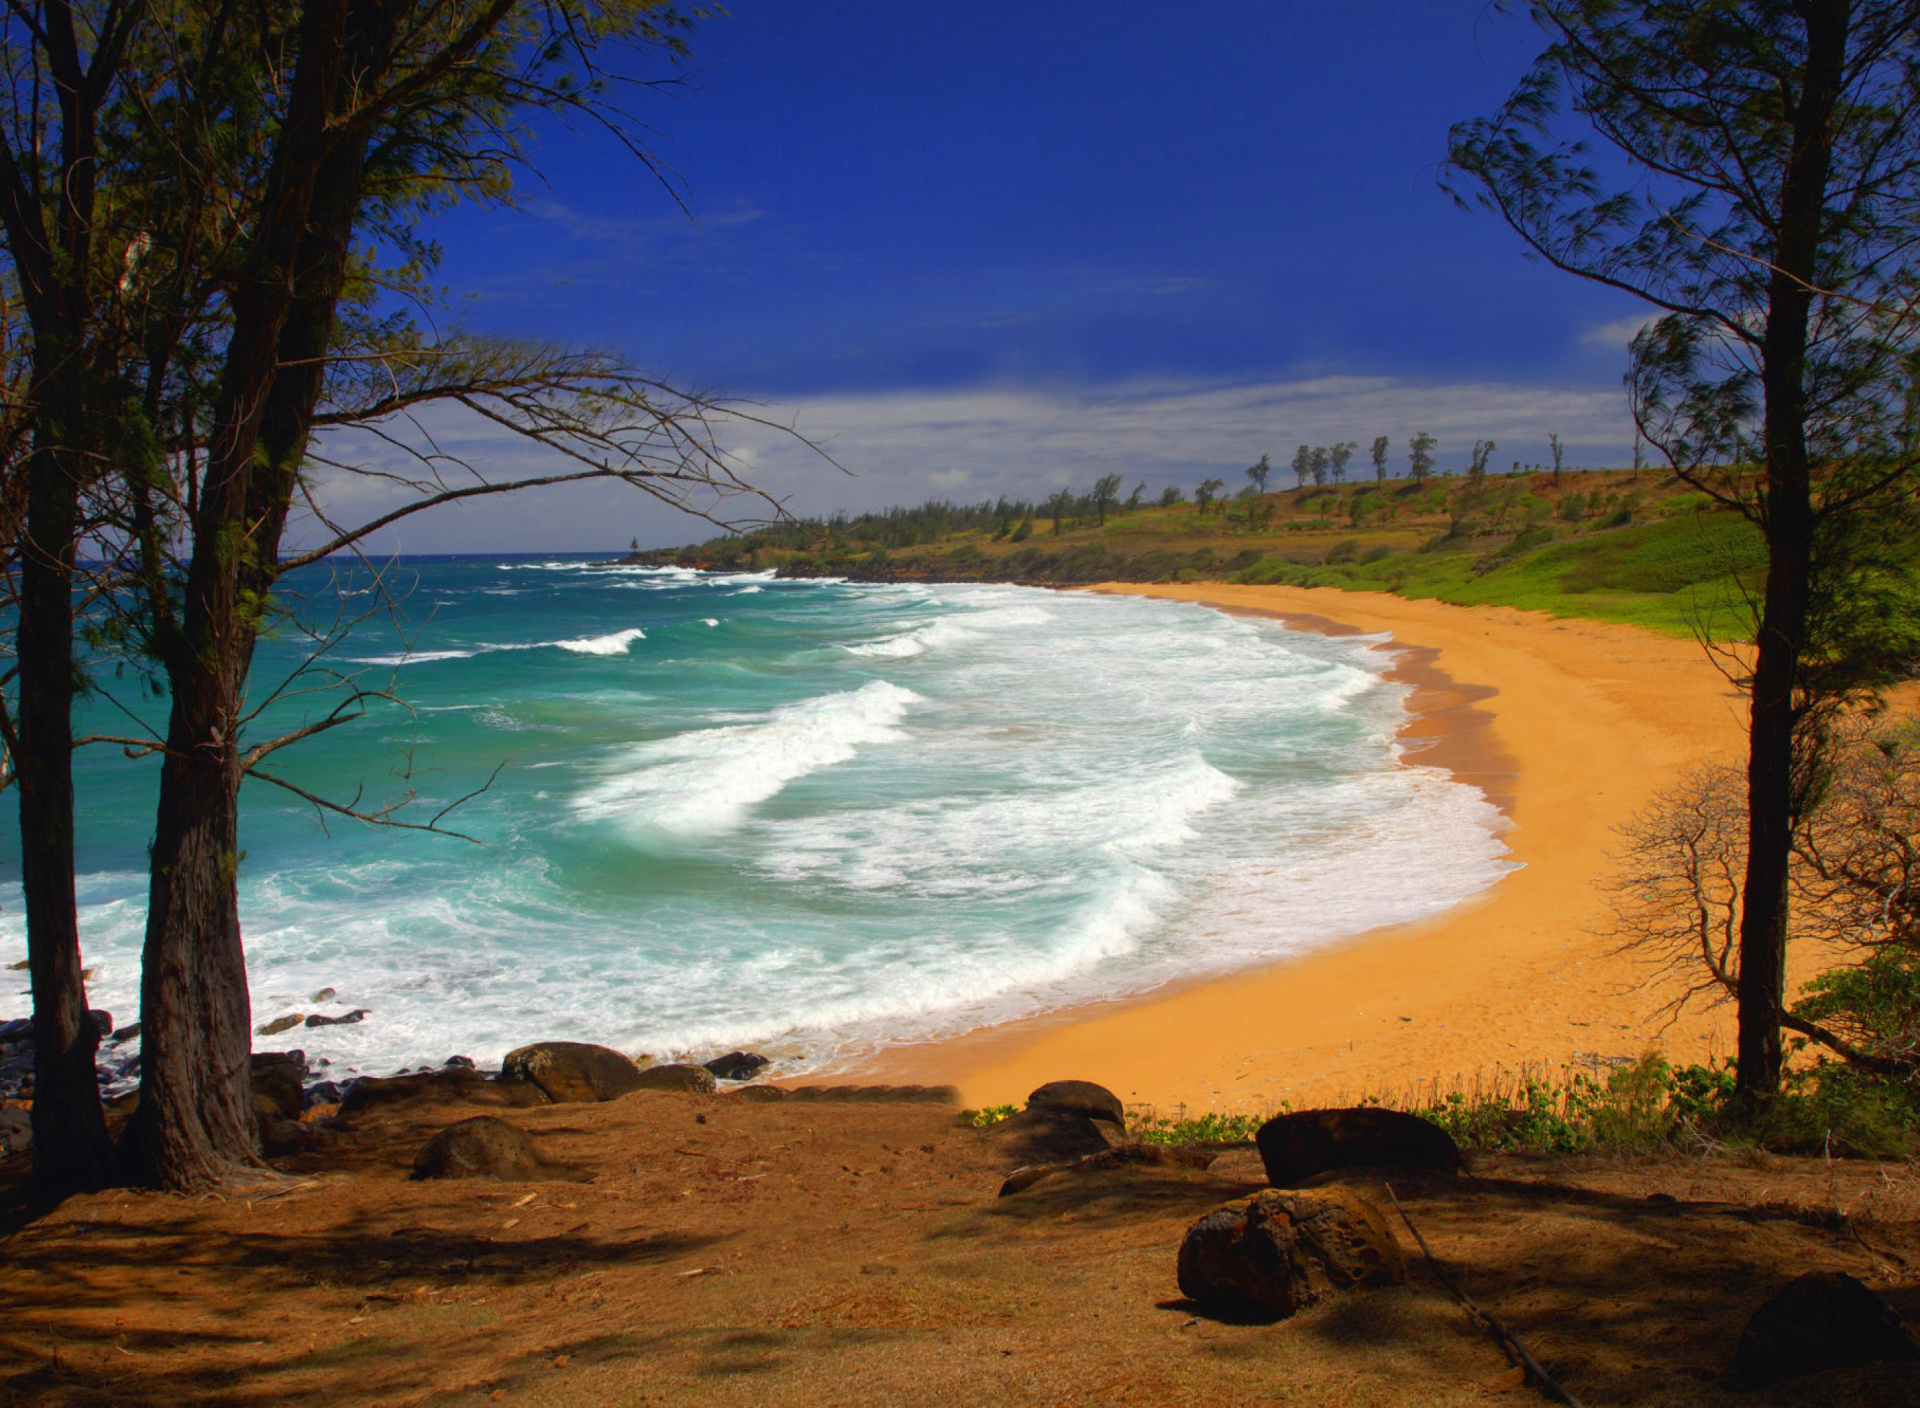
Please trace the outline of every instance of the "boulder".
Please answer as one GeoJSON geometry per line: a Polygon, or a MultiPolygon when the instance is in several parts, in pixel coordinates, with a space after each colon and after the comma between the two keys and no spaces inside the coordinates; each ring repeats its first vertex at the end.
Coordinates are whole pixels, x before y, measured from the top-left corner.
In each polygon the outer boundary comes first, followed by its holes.
{"type": "Polygon", "coordinates": [[[447,1068],[459,1067],[469,1069],[477,1069],[477,1062],[469,1056],[457,1054],[449,1057],[443,1064],[447,1068]]]}
{"type": "Polygon", "coordinates": [[[92,1021],[98,1034],[99,1039],[107,1039],[114,1030],[114,1023],[111,1012],[95,1009],[88,1012],[88,1016],[92,1021]]]}
{"type": "Polygon", "coordinates": [[[661,1090],[700,1094],[714,1094],[718,1087],[713,1073],[704,1066],[672,1063],[651,1066],[637,1071],[636,1089],[661,1090]]]}
{"type": "Polygon", "coordinates": [[[304,1021],[304,1026],[310,1028],[361,1023],[369,1013],[367,1009],[355,1009],[347,1013],[337,1016],[329,1016],[317,1013],[308,1015],[304,1021]]]}
{"type": "Polygon", "coordinates": [[[1254,1136],[1270,1183],[1277,1188],[1299,1187],[1319,1175],[1336,1169],[1361,1167],[1458,1173],[1461,1154],[1451,1137],[1436,1125],[1420,1117],[1373,1106],[1299,1112],[1276,1117],[1262,1126],[1254,1136]]]}
{"type": "Polygon", "coordinates": [[[256,1028],[256,1035],[273,1036],[300,1026],[306,1019],[305,1014],[293,1013],[275,1019],[256,1028]]]}
{"type": "Polygon", "coordinates": [[[1078,1113],[1124,1126],[1125,1122],[1124,1107],[1118,1097],[1104,1087],[1091,1082],[1076,1080],[1062,1080],[1045,1083],[1027,1097],[1027,1108],[1078,1113]]]}
{"type": "Polygon", "coordinates": [[[987,1127],[983,1132],[1005,1158],[1018,1165],[1071,1161],[1126,1143],[1125,1129],[1114,1122],[1071,1111],[1031,1109],[987,1127]]]}
{"type": "Polygon", "coordinates": [[[136,1022],[114,1030],[111,1034],[111,1040],[115,1043],[123,1043],[138,1037],[142,1030],[142,1023],[136,1022]]]}
{"type": "Polygon", "coordinates": [[[303,1109],[303,1087],[307,1069],[304,1053],[296,1050],[289,1052],[255,1052],[251,1058],[251,1076],[256,1109],[261,1119],[297,1120],[303,1109]]]}
{"type": "MultiPolygon", "coordinates": [[[[609,1048],[588,1043],[558,1041],[533,1044],[510,1051],[503,1062],[503,1077],[527,1080],[536,1086],[554,1103],[578,1103],[610,1100],[641,1087],[641,1069],[628,1057],[609,1048]]],[[[712,1077],[707,1075],[710,1090],[712,1077]]]]}
{"type": "Polygon", "coordinates": [[[338,1141],[339,1136],[324,1126],[308,1122],[269,1117],[260,1120],[260,1134],[263,1153],[269,1158],[281,1158],[324,1151],[338,1141]]]}
{"type": "Polygon", "coordinates": [[[428,1103],[465,1103],[496,1107],[522,1108],[549,1103],[545,1094],[533,1083],[517,1079],[489,1080],[476,1071],[455,1067],[429,1072],[385,1078],[364,1078],[353,1082],[339,1099],[339,1115],[348,1117],[395,1107],[428,1103]]]}
{"type": "Polygon", "coordinates": [[[1830,1369],[1858,1367],[1881,1362],[1920,1362],[1920,1352],[1892,1309],[1879,1296],[1849,1274],[1828,1271],[1806,1273],[1787,1284],[1758,1308],[1745,1328],[1736,1350],[1733,1379],[1741,1387],[1762,1387],[1830,1369]]]}
{"type": "Polygon", "coordinates": [[[703,1063],[705,1068],[720,1080],[738,1081],[752,1078],[759,1069],[769,1064],[769,1059],[758,1054],[736,1051],[703,1063]]]}
{"type": "Polygon", "coordinates": [[[30,1148],[32,1143],[31,1111],[16,1107],[0,1108],[0,1153],[17,1153],[30,1148]]]}
{"type": "Polygon", "coordinates": [[[1177,1273],[1181,1293],[1211,1312],[1231,1319],[1284,1319],[1336,1290],[1405,1282],[1405,1259],[1381,1210],[1348,1187],[1331,1187],[1308,1191],[1270,1189],[1230,1203],[1192,1224],[1178,1252],[1177,1273]]]}
{"type": "Polygon", "coordinates": [[[0,1042],[15,1042],[32,1039],[33,1024],[31,1018],[15,1018],[0,1024],[0,1042]]]}
{"type": "Polygon", "coordinates": [[[415,1157],[412,1176],[415,1180],[436,1179],[487,1178],[503,1181],[525,1181],[559,1179],[584,1180],[581,1171],[543,1157],[529,1134],[493,1116],[477,1116],[447,1127],[428,1140],[415,1157]]]}

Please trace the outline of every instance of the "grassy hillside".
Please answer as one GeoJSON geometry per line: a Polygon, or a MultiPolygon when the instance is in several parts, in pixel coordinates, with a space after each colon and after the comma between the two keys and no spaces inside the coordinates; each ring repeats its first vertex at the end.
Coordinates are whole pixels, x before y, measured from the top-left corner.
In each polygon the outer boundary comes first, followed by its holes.
{"type": "Polygon", "coordinates": [[[1758,583],[1765,556],[1757,531],[1675,480],[1647,472],[1593,471],[1554,476],[1545,473],[1308,487],[1201,506],[1191,503],[1097,510],[1081,500],[1079,517],[1037,518],[1029,505],[946,505],[778,527],[683,548],[638,554],[637,561],[713,568],[774,569],[788,576],[837,575],[862,580],[985,580],[1074,585],[1104,580],[1280,583],[1390,592],[1463,604],[1503,604],[1564,615],[1623,621],[1684,635],[1704,618],[1724,638],[1746,631],[1746,591],[1758,583]]]}

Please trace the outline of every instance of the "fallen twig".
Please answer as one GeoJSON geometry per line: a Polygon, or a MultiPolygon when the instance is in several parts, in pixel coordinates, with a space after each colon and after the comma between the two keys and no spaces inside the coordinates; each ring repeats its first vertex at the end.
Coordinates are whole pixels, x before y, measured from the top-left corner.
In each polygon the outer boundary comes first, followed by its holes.
{"type": "Polygon", "coordinates": [[[1396,1210],[1419,1246],[1433,1275],[1460,1304],[1489,1328],[1497,1343],[1548,1393],[1571,1408],[1585,1408],[1580,1400],[1550,1375],[1519,1340],[1502,1322],[1480,1307],[1449,1277],[1400,1203],[1390,1184],[1384,1187],[1396,1210]]]}

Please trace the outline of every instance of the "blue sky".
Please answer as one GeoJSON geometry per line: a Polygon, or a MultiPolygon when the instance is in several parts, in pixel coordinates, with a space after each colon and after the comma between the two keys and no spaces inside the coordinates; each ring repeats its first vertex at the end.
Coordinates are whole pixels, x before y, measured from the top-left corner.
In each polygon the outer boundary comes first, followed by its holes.
{"type": "MultiPolygon", "coordinates": [[[[1449,466],[1482,434],[1501,441],[1496,464],[1544,459],[1549,430],[1572,441],[1576,462],[1620,463],[1631,437],[1619,381],[1634,304],[1528,261],[1496,219],[1459,210],[1436,182],[1448,125],[1496,106],[1539,43],[1530,27],[1475,0],[1351,0],[1343,5],[1217,0],[1179,12],[1123,0],[912,6],[857,0],[737,0],[697,31],[687,86],[636,101],[686,190],[691,220],[610,143],[548,125],[540,131],[542,182],[526,182],[519,211],[463,211],[443,222],[444,275],[466,323],[490,331],[612,346],[676,379],[747,398],[827,444],[845,475],[776,437],[744,430],[728,440],[748,470],[804,512],[949,496],[1036,495],[1106,473],[1191,483],[1306,442],[1436,433],[1449,466]]],[[[415,550],[598,547],[699,537],[696,524],[599,490],[550,496],[531,509],[495,505],[416,524],[392,544],[415,550]]],[[[478,436],[473,449],[510,467],[526,452],[478,436]]]]}

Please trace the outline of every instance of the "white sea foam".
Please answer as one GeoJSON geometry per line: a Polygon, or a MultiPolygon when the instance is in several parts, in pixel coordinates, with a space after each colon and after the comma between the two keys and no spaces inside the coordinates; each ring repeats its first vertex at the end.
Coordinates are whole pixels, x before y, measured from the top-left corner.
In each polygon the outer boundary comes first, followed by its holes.
{"type": "Polygon", "coordinates": [[[607,656],[624,654],[635,641],[646,639],[644,629],[635,627],[600,636],[555,641],[551,643],[559,648],[580,654],[607,656]]]}
{"type": "Polygon", "coordinates": [[[388,666],[425,663],[446,660],[471,658],[478,652],[471,650],[449,649],[443,650],[411,652],[359,657],[347,657],[348,663],[388,666]]]}
{"type": "Polygon", "coordinates": [[[711,628],[719,626],[719,619],[709,617],[707,618],[701,618],[703,624],[711,628]]]}
{"type": "Polygon", "coordinates": [[[795,780],[852,758],[863,745],[893,742],[904,736],[897,727],[920,695],[881,680],[855,690],[818,697],[775,709],[761,722],[699,729],[625,750],[607,776],[585,790],[574,802],[574,813],[585,820],[619,819],[637,830],[674,836],[711,836],[739,826],[750,808],[774,796],[795,780]]]}
{"type": "Polygon", "coordinates": [[[741,596],[761,593],[765,589],[758,585],[749,585],[733,592],[732,595],[741,596]]]}

